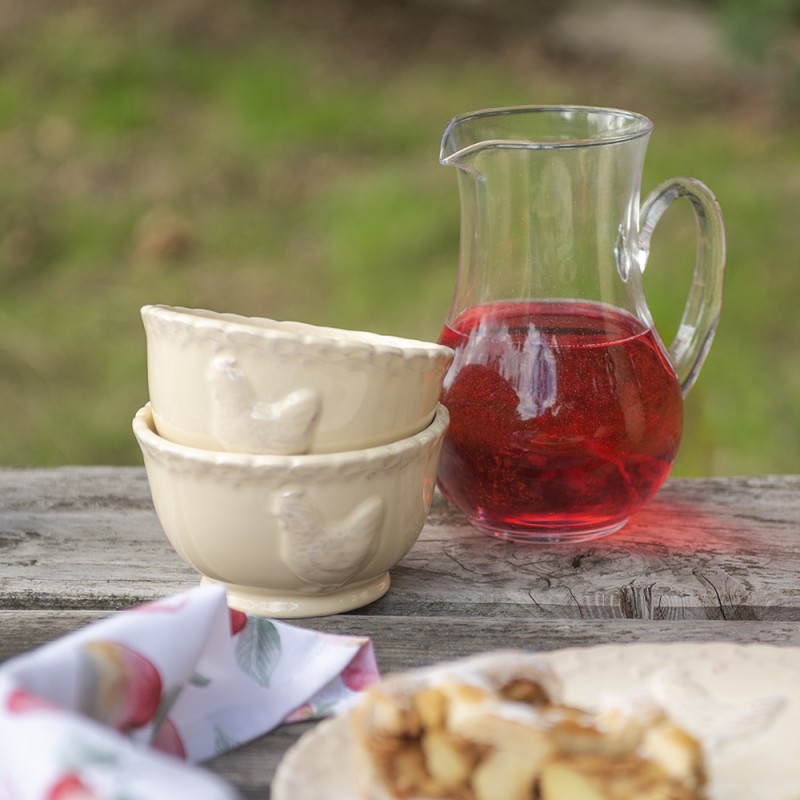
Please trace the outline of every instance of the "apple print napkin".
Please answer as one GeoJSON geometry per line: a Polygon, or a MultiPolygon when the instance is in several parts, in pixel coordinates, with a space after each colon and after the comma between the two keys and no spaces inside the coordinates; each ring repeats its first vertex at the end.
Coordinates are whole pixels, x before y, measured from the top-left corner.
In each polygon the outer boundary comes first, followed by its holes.
{"type": "Polygon", "coordinates": [[[193,765],[253,739],[286,722],[320,717],[337,712],[353,701],[359,691],[379,677],[373,649],[368,638],[326,634],[228,609],[223,587],[201,587],[125,611],[0,665],[0,800],[154,800],[190,797],[194,800],[233,800],[237,792],[215,775],[193,765]]]}

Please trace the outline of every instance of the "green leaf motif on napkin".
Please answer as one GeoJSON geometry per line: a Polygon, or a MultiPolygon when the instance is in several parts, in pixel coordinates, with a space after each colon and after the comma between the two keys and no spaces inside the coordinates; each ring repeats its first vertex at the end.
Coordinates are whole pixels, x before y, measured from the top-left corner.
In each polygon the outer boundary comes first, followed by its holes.
{"type": "Polygon", "coordinates": [[[241,741],[232,737],[218,727],[214,727],[215,745],[216,754],[219,755],[240,746],[242,743],[241,741]]]}
{"type": "Polygon", "coordinates": [[[280,636],[277,629],[271,621],[260,617],[251,617],[245,627],[238,636],[235,647],[235,656],[241,670],[259,684],[265,688],[269,686],[271,675],[280,660],[281,652],[280,636]]]}
{"type": "Polygon", "coordinates": [[[210,685],[211,679],[201,674],[196,671],[194,671],[189,680],[188,684],[200,688],[204,688],[210,685]]]}

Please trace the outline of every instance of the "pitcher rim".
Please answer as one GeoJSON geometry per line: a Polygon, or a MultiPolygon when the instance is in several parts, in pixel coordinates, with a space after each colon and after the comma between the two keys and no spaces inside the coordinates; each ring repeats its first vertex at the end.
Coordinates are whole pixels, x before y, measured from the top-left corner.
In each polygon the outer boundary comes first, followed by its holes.
{"type": "Polygon", "coordinates": [[[549,150],[595,147],[631,141],[649,135],[653,127],[653,121],[641,113],[613,107],[573,104],[542,104],[540,105],[515,105],[481,109],[457,115],[450,120],[443,135],[440,152],[440,163],[445,165],[455,162],[457,158],[475,150],[490,147],[499,147],[511,149],[534,149],[549,150]],[[609,135],[548,141],[513,138],[491,138],[470,144],[447,153],[447,144],[454,130],[465,123],[485,118],[505,116],[528,113],[563,113],[576,112],[588,116],[592,114],[606,114],[629,119],[632,124],[631,130],[620,132],[609,131],[609,135]]]}

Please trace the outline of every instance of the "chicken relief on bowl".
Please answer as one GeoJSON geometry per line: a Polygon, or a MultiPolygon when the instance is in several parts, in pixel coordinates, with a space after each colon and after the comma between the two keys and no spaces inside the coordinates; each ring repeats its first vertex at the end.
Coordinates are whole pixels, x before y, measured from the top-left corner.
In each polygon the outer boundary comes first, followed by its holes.
{"type": "Polygon", "coordinates": [[[454,351],[438,344],[370,333],[161,305],[146,305],[141,311],[147,342],[148,382],[152,411],[158,433],[170,441],[204,449],[240,453],[286,454],[327,453],[372,447],[413,436],[431,423],[454,351]]]}
{"type": "Polygon", "coordinates": [[[450,419],[446,407],[439,405],[430,425],[414,436],[379,447],[338,453],[291,456],[230,454],[192,448],[170,442],[157,434],[149,405],[134,416],[133,429],[142,451],[156,514],[173,548],[205,578],[227,586],[229,604],[246,612],[278,617],[302,617],[338,613],[363,606],[383,595],[389,587],[388,571],[408,553],[420,534],[432,502],[442,441],[450,419]]]}

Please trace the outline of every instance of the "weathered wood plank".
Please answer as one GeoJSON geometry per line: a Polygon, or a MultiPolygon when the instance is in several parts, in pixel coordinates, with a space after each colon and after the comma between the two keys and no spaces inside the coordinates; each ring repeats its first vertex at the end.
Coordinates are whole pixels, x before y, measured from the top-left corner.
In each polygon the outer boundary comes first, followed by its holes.
{"type": "Polygon", "coordinates": [[[57,469],[0,469],[0,607],[29,609],[62,608],[123,608],[198,584],[197,573],[179,558],[167,541],[156,518],[143,468],[70,467],[57,469]]]}
{"type": "MultiPolygon", "coordinates": [[[[609,642],[716,641],[754,642],[800,646],[800,623],[697,621],[679,623],[636,620],[571,620],[560,622],[517,618],[507,620],[450,618],[417,620],[343,616],[307,622],[315,627],[333,632],[366,634],[372,637],[383,673],[504,647],[550,650],[562,647],[587,646],[609,642]]],[[[275,732],[242,748],[212,760],[208,766],[235,784],[246,798],[263,797],[264,790],[287,749],[309,726],[291,726],[275,732]]]]}
{"type": "MultiPolygon", "coordinates": [[[[555,621],[530,618],[472,618],[452,617],[412,619],[349,614],[340,616],[305,620],[296,624],[334,633],[365,635],[372,639],[383,673],[428,664],[477,652],[507,647],[542,650],[587,646],[612,642],[714,641],[755,642],[800,647],[800,622],[722,621],[659,621],[622,619],[568,620],[555,621]]],[[[306,724],[285,727],[234,751],[211,760],[206,766],[233,783],[245,798],[264,798],[275,770],[285,751],[311,725],[306,724]]],[[[57,612],[6,610],[0,612],[0,661],[34,648],[106,616],[106,612],[77,610],[57,612]]]]}
{"type": "MultiPolygon", "coordinates": [[[[412,551],[393,572],[393,589],[362,613],[397,616],[513,616],[546,619],[753,619],[800,620],[800,476],[727,479],[676,479],[668,482],[657,498],[622,531],[593,543],[547,546],[499,542],[475,531],[438,496],[425,529],[412,551]]],[[[121,608],[195,585],[197,575],[178,558],[165,539],[153,511],[144,471],[139,468],[90,468],[0,470],[0,608],[121,608]]]]}
{"type": "MultiPolygon", "coordinates": [[[[299,621],[295,624],[336,632],[371,636],[384,673],[496,648],[517,647],[546,650],[611,642],[728,641],[800,645],[800,476],[728,479],[681,479],[669,481],[655,501],[618,534],[594,543],[545,547],[498,542],[474,531],[441,498],[437,498],[420,541],[393,573],[393,588],[384,598],[364,609],[340,616],[299,621]]],[[[29,650],[120,609],[196,585],[198,575],[172,551],[155,516],[143,468],[82,468],[0,470],[0,661],[29,650]]],[[[267,797],[269,782],[283,753],[309,725],[286,727],[207,764],[238,787],[245,798],[267,797]]]]}
{"type": "MultiPolygon", "coordinates": [[[[662,621],[615,619],[580,620],[544,620],[532,618],[429,617],[419,618],[372,616],[355,613],[295,621],[298,626],[335,633],[368,636],[373,640],[382,671],[408,668],[481,651],[506,647],[542,650],[615,642],[718,641],[754,642],[800,646],[800,622],[727,621],[662,621]]],[[[0,662],[33,649],[116,612],[73,610],[46,611],[0,610],[0,662]]]]}
{"type": "Polygon", "coordinates": [[[494,542],[464,526],[460,517],[442,502],[434,506],[423,538],[393,574],[395,591],[380,604],[389,613],[398,614],[403,604],[457,600],[462,608],[474,603],[479,614],[488,603],[504,607],[504,612],[541,617],[683,619],[800,619],[800,588],[795,579],[800,562],[800,481],[795,477],[751,479],[686,479],[669,482],[652,504],[615,535],[595,542],[575,545],[539,546],[494,542]]]}

